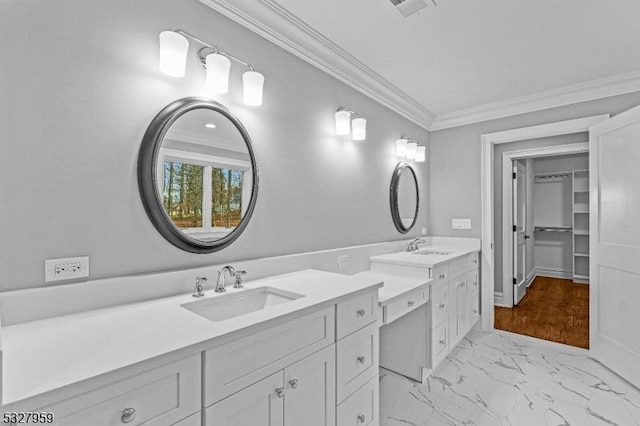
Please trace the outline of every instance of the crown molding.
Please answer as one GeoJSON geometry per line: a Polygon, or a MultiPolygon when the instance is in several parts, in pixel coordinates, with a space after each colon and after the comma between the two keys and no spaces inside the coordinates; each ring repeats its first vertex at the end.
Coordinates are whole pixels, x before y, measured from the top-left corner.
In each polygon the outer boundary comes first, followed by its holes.
{"type": "Polygon", "coordinates": [[[450,128],[548,109],[568,105],[640,91],[640,72],[629,73],[590,81],[561,88],[471,108],[444,114],[438,114],[430,129],[432,131],[450,128]]]}
{"type": "Polygon", "coordinates": [[[436,115],[344,50],[290,13],[273,0],[199,0],[204,4],[298,57],[418,125],[429,130],[436,115]]]}

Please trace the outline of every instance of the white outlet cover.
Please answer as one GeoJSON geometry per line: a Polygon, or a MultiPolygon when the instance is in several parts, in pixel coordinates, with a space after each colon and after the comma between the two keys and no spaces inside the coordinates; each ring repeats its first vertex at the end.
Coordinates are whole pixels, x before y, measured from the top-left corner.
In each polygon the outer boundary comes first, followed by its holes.
{"type": "Polygon", "coordinates": [[[345,255],[341,255],[343,256],[338,256],[337,261],[337,265],[338,267],[342,267],[346,266],[349,262],[349,256],[345,255]]]}
{"type": "Polygon", "coordinates": [[[452,229],[463,230],[470,230],[471,228],[471,219],[452,219],[452,226],[451,224],[452,229]]]}
{"type": "Polygon", "coordinates": [[[51,282],[89,277],[89,256],[82,256],[80,257],[65,258],[45,260],[45,282],[51,282]]]}

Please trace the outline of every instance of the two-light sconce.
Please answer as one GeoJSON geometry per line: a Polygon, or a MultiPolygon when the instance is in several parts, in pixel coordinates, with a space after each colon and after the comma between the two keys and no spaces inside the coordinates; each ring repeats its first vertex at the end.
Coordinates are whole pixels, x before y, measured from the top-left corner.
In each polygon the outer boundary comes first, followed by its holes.
{"type": "Polygon", "coordinates": [[[182,30],[178,29],[174,31],[163,31],[159,37],[160,45],[159,70],[172,77],[185,77],[186,63],[189,46],[188,38],[193,40],[202,45],[196,55],[200,64],[206,72],[206,83],[207,91],[212,94],[222,94],[228,92],[230,69],[232,60],[245,66],[249,69],[242,74],[243,88],[243,103],[252,106],[262,106],[264,76],[256,71],[250,64],[216,47],[211,45],[182,30]]]}
{"type": "Polygon", "coordinates": [[[403,136],[395,142],[396,156],[400,157],[404,157],[408,160],[413,160],[416,162],[425,162],[426,158],[426,146],[420,145],[414,140],[403,136]]]}
{"type": "Polygon", "coordinates": [[[335,116],[336,134],[340,136],[351,134],[352,139],[357,141],[366,139],[366,119],[360,116],[352,110],[345,108],[341,108],[336,111],[335,116]]]}

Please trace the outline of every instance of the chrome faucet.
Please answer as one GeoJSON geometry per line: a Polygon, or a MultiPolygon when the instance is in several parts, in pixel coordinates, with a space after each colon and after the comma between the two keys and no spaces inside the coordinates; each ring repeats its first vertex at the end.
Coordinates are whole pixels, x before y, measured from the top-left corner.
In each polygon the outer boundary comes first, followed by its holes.
{"type": "Polygon", "coordinates": [[[419,247],[419,244],[424,243],[427,241],[422,238],[417,238],[408,243],[407,252],[410,252],[417,251],[419,247]]]}
{"type": "Polygon", "coordinates": [[[234,267],[228,265],[223,267],[219,272],[218,270],[218,276],[216,286],[214,291],[219,293],[226,292],[225,283],[225,275],[227,271],[230,277],[236,277],[236,272],[234,267]]]}
{"type": "Polygon", "coordinates": [[[204,296],[204,287],[203,289],[204,284],[207,280],[207,278],[198,276],[197,278],[196,276],[196,281],[194,291],[192,295],[194,297],[200,297],[204,296]]]}

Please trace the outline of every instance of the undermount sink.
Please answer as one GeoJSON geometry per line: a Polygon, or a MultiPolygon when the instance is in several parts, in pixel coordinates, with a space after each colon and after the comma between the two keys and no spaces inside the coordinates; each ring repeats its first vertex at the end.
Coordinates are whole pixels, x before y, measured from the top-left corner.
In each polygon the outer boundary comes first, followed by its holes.
{"type": "Polygon", "coordinates": [[[261,287],[254,289],[249,289],[236,293],[223,295],[218,297],[186,303],[180,306],[211,321],[218,322],[234,318],[243,315],[304,297],[303,295],[278,289],[271,287],[261,287]]]}
{"type": "Polygon", "coordinates": [[[413,252],[413,254],[420,255],[436,255],[440,256],[445,255],[449,255],[453,253],[453,252],[448,251],[432,250],[420,250],[422,251],[417,251],[413,252]]]}

